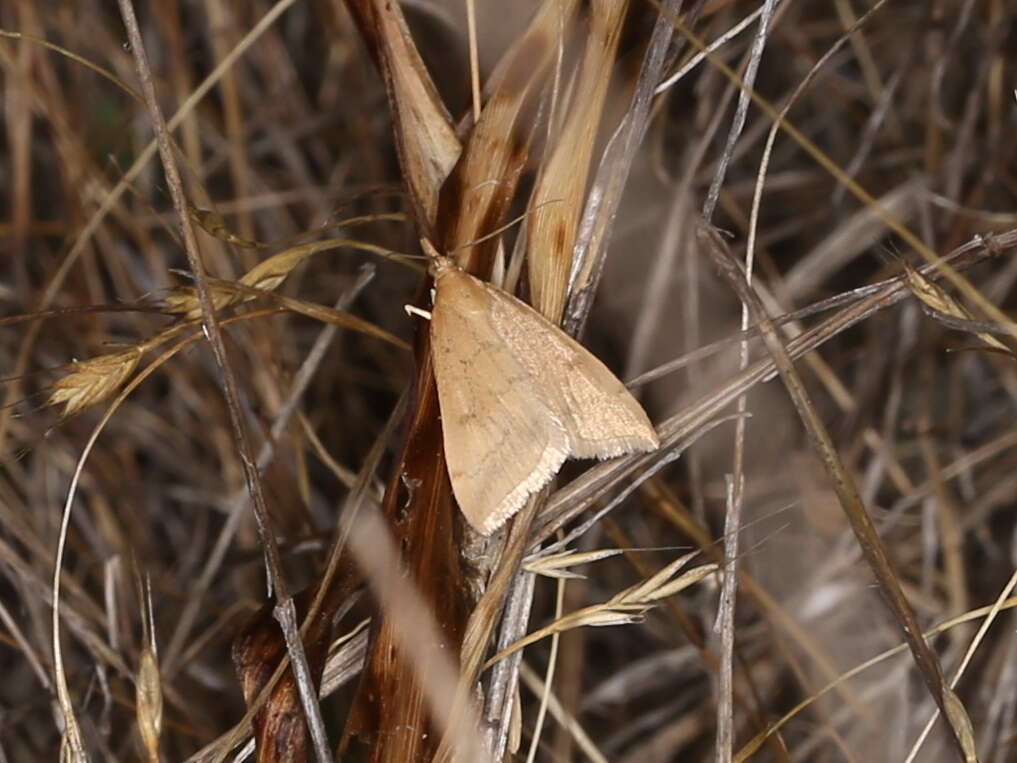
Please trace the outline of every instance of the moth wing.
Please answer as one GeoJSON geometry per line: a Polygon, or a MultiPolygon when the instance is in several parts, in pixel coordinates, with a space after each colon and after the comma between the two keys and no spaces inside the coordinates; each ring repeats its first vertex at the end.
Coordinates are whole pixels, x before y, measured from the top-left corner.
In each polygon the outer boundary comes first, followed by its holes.
{"type": "Polygon", "coordinates": [[[569,439],[569,455],[581,458],[607,458],[634,452],[649,452],[659,447],[659,439],[644,410],[622,383],[598,358],[531,307],[507,293],[484,284],[492,296],[494,321],[501,329],[503,339],[513,350],[513,354],[532,376],[539,380],[551,411],[560,419],[569,439]]]}
{"type": "Polygon", "coordinates": [[[453,492],[467,520],[477,531],[488,535],[521,508],[527,497],[540,489],[556,474],[569,453],[569,437],[530,370],[504,344],[490,312],[489,292],[481,282],[455,269],[439,276],[431,326],[432,356],[441,412],[445,453],[453,492]]]}

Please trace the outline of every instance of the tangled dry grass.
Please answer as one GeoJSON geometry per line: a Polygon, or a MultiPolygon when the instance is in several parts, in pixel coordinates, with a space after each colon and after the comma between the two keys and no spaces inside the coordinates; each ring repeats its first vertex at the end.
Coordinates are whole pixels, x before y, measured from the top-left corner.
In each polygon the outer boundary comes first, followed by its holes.
{"type": "Polygon", "coordinates": [[[728,0],[459,2],[174,0],[149,4],[10,0],[1,6],[3,256],[0,282],[4,407],[0,413],[0,761],[79,760],[666,761],[1009,761],[1017,758],[1017,659],[1012,590],[1017,581],[1016,287],[1017,273],[1017,6],[998,0],[780,2],[728,0]],[[501,533],[482,539],[463,523],[448,488],[426,331],[402,307],[430,304],[421,238],[518,294],[593,349],[640,397],[660,433],[661,450],[599,463],[573,463],[501,533]]]}

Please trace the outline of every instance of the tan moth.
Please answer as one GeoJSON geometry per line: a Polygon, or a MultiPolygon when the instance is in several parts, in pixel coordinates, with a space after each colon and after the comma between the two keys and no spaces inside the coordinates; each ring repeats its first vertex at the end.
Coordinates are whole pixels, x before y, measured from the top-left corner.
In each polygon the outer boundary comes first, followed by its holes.
{"type": "Polygon", "coordinates": [[[657,435],[644,411],[620,381],[594,355],[527,304],[504,291],[466,273],[449,258],[440,256],[424,241],[431,256],[435,283],[430,325],[432,354],[442,422],[445,453],[453,493],[468,522],[481,534],[490,534],[521,508],[527,498],[546,485],[569,457],[602,459],[635,452],[648,452],[660,446],[657,435]]]}

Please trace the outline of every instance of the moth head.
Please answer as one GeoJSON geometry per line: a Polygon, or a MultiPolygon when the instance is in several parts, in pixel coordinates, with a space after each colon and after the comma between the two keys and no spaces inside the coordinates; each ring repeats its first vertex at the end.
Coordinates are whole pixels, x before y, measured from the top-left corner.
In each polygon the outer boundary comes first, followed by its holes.
{"type": "Polygon", "coordinates": [[[439,253],[432,243],[427,238],[422,238],[420,242],[423,250],[429,261],[429,271],[432,276],[436,277],[442,273],[456,266],[452,259],[439,253]]]}

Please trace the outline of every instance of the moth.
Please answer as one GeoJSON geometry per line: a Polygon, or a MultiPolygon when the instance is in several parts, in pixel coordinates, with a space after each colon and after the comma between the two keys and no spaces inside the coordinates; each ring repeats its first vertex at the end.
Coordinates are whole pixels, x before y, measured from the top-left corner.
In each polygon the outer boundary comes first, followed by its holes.
{"type": "Polygon", "coordinates": [[[489,535],[515,514],[529,497],[547,485],[567,458],[608,458],[636,452],[649,452],[659,447],[658,437],[644,410],[624,386],[599,359],[530,306],[506,292],[463,271],[452,259],[437,254],[425,244],[432,254],[433,305],[430,317],[431,350],[440,408],[445,454],[453,493],[466,519],[478,533],[489,535]]]}

